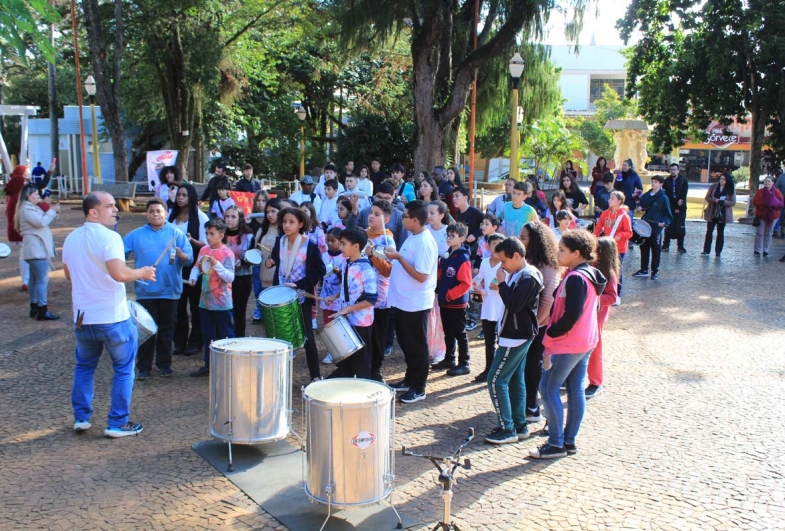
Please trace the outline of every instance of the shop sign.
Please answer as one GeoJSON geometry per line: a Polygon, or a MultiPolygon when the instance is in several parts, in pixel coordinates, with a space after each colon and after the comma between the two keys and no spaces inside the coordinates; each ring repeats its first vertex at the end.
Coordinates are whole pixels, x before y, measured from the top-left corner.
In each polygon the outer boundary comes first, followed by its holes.
{"type": "Polygon", "coordinates": [[[707,138],[705,143],[709,144],[719,149],[723,149],[740,142],[740,134],[731,131],[727,131],[722,125],[713,124],[707,131],[707,138]]]}

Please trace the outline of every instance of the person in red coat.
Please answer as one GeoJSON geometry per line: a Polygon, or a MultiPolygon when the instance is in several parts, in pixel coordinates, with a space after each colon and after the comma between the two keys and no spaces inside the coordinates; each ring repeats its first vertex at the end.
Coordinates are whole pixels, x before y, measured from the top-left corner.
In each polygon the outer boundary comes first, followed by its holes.
{"type": "Polygon", "coordinates": [[[754,255],[759,257],[762,251],[763,256],[767,256],[772,237],[773,225],[779,217],[780,211],[783,207],[784,203],[783,195],[780,191],[773,187],[773,182],[772,178],[767,176],[764,181],[764,187],[758,190],[753,197],[753,204],[755,208],[755,216],[761,219],[757,227],[754,248],[754,255]]]}
{"type": "MultiPolygon", "coordinates": [[[[21,191],[30,175],[30,173],[25,165],[20,165],[15,167],[11,174],[11,178],[5,187],[6,201],[7,236],[9,241],[18,245],[22,245],[23,237],[15,228],[15,217],[21,191]]],[[[20,274],[22,278],[22,289],[26,290],[29,277],[29,267],[26,261],[21,260],[21,252],[20,254],[20,274]]]]}
{"type": "Polygon", "coordinates": [[[595,166],[592,170],[592,182],[590,188],[590,192],[593,197],[598,186],[602,186],[602,178],[604,174],[610,171],[607,164],[605,157],[599,157],[596,162],[595,166]]]}

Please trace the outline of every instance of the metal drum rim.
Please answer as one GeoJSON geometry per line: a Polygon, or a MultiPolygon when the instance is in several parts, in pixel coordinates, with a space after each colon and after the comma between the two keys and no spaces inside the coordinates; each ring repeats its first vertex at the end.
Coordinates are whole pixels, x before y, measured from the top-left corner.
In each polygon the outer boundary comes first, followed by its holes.
{"type": "Polygon", "coordinates": [[[382,391],[389,392],[389,397],[384,397],[364,402],[355,403],[335,402],[326,402],[322,399],[318,399],[308,395],[308,389],[313,383],[305,387],[302,393],[303,400],[330,407],[338,407],[350,409],[366,407],[371,404],[386,403],[388,400],[393,403],[395,396],[395,391],[385,384],[373,380],[361,378],[335,378],[327,380],[321,380],[325,382],[355,382],[360,381],[373,383],[379,386],[382,391]]]}
{"type": "Polygon", "coordinates": [[[369,501],[358,502],[354,503],[342,503],[331,500],[323,499],[311,493],[306,482],[304,486],[304,489],[309,498],[323,504],[328,504],[335,508],[344,509],[358,509],[378,504],[391,496],[393,489],[392,485],[386,486],[384,494],[369,501]]]}
{"type": "Polygon", "coordinates": [[[288,286],[271,286],[262,290],[260,294],[257,298],[258,302],[263,305],[271,308],[287,306],[294,302],[299,298],[295,289],[288,286]],[[291,290],[294,295],[291,299],[285,302],[271,303],[267,303],[262,300],[262,296],[265,291],[274,289],[284,289],[291,290]]]}
{"type": "Polygon", "coordinates": [[[274,338],[250,336],[251,337],[235,338],[226,338],[221,340],[213,341],[211,344],[210,349],[222,354],[230,352],[236,353],[240,355],[252,357],[253,356],[261,357],[274,356],[284,353],[289,353],[294,350],[290,342],[278,338],[274,338]],[[229,349],[215,344],[221,344],[219,343],[241,340],[250,340],[260,340],[272,342],[280,344],[280,347],[270,351],[242,351],[229,349]]]}
{"type": "Polygon", "coordinates": [[[233,438],[216,433],[211,427],[210,431],[210,435],[217,439],[229,442],[233,444],[250,445],[274,442],[286,439],[291,433],[291,423],[287,422],[287,430],[285,435],[265,438],[250,439],[242,438],[244,439],[233,438]]]}

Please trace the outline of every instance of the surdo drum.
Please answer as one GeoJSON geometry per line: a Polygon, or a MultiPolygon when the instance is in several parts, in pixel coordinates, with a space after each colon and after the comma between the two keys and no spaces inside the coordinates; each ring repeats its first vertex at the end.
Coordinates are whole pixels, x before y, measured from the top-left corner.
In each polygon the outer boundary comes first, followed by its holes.
{"type": "Polygon", "coordinates": [[[304,389],[303,398],[307,436],[306,443],[307,467],[304,489],[311,500],[341,509],[359,508],[380,502],[388,498],[392,492],[394,476],[394,392],[386,385],[370,380],[337,378],[312,383],[304,389]]]}
{"type": "Polygon", "coordinates": [[[158,328],[156,322],[145,308],[140,304],[138,302],[129,300],[127,301],[131,319],[137,328],[138,334],[138,345],[140,346],[157,333],[158,328]]]}
{"type": "Polygon", "coordinates": [[[263,290],[259,296],[258,303],[262,306],[266,332],[268,337],[288,341],[295,350],[305,345],[305,336],[302,321],[303,317],[299,303],[297,291],[287,286],[273,286],[263,290]]]}
{"type": "Polygon", "coordinates": [[[359,337],[345,316],[340,316],[324,326],[321,332],[317,332],[317,335],[324,344],[328,352],[331,353],[334,363],[339,362],[363,348],[364,343],[359,337]]]}

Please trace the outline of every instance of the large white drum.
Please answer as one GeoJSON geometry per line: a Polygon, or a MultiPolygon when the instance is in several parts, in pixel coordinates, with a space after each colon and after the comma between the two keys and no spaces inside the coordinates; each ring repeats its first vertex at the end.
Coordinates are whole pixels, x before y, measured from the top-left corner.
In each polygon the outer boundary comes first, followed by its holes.
{"type": "Polygon", "coordinates": [[[289,342],[276,339],[260,338],[231,338],[212,342],[210,361],[210,435],[235,444],[253,444],[276,441],[284,438],[289,434],[291,426],[291,394],[292,348],[289,342]]]}
{"type": "Polygon", "coordinates": [[[136,325],[138,332],[138,345],[140,346],[157,333],[157,324],[150,314],[142,305],[135,301],[128,300],[127,302],[132,321],[136,325]]]}
{"type": "Polygon", "coordinates": [[[393,442],[394,436],[394,393],[388,386],[371,380],[338,378],[316,382],[305,388],[303,395],[307,428],[307,476],[305,480],[305,490],[311,500],[344,509],[357,508],[377,503],[389,497],[393,488],[394,472],[393,442]]]}

